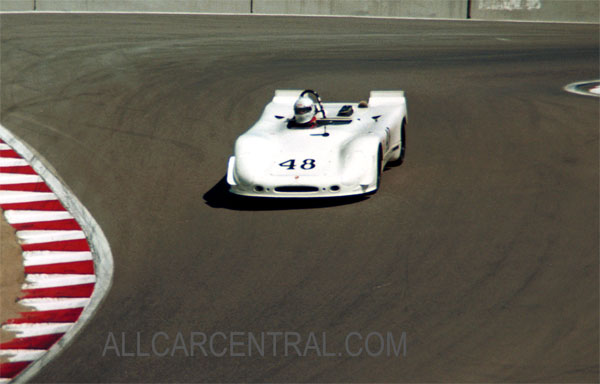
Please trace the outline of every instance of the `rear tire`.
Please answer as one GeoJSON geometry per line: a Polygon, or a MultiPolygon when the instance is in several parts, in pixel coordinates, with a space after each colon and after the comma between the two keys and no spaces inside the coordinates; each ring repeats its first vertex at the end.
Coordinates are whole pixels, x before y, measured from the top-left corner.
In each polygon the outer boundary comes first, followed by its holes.
{"type": "Polygon", "coordinates": [[[376,190],[378,190],[380,186],[382,173],[383,172],[382,161],[383,160],[382,151],[380,147],[378,150],[377,169],[377,181],[376,190]]]}
{"type": "Polygon", "coordinates": [[[406,149],[406,127],[407,123],[404,119],[401,128],[400,134],[401,136],[401,145],[400,152],[401,150],[400,156],[398,160],[398,164],[402,164],[404,160],[406,149]]]}

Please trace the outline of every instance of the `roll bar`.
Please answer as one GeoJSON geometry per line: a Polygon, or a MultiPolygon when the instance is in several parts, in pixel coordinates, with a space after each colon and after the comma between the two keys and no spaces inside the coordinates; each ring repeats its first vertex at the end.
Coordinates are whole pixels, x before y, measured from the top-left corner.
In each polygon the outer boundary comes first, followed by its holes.
{"type": "Polygon", "coordinates": [[[317,92],[316,91],[307,89],[302,92],[300,96],[301,97],[306,96],[304,95],[308,94],[312,95],[315,98],[318,105],[317,114],[319,111],[322,115],[322,118],[325,119],[326,115],[323,107],[321,99],[317,92]]]}

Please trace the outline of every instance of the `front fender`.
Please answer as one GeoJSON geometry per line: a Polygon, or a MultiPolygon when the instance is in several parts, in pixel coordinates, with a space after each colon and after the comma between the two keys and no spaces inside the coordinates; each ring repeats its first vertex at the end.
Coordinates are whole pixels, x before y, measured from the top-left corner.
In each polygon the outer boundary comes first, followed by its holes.
{"type": "Polygon", "coordinates": [[[380,146],[380,141],[375,135],[368,135],[354,141],[344,149],[342,153],[344,158],[344,170],[342,176],[342,183],[345,185],[354,185],[359,184],[365,186],[377,184],[377,178],[378,172],[377,168],[378,160],[378,153],[380,146]]]}
{"type": "Polygon", "coordinates": [[[228,184],[232,186],[237,185],[234,174],[235,166],[235,156],[231,156],[229,159],[228,164],[227,178],[226,179],[228,184]]]}

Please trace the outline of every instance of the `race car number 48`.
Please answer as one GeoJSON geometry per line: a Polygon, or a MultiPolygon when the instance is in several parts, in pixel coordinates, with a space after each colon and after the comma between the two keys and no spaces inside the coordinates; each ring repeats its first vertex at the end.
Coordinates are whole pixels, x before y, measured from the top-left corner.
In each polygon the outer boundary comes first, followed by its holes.
{"type": "MultiPolygon", "coordinates": [[[[299,167],[304,170],[310,170],[316,167],[316,160],[314,159],[304,159],[299,167]]],[[[289,170],[294,170],[296,166],[296,160],[294,159],[290,159],[279,164],[280,167],[283,167],[288,169],[289,170]]]]}

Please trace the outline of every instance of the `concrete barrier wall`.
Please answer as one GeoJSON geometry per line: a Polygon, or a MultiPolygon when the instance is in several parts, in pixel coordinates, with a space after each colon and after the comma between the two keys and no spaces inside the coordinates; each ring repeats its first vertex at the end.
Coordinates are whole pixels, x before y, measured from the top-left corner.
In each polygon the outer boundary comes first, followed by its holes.
{"type": "Polygon", "coordinates": [[[0,0],[0,11],[30,11],[34,9],[34,0],[0,0]]]}
{"type": "Polygon", "coordinates": [[[36,7],[38,11],[63,11],[116,12],[187,12],[242,13],[250,13],[250,0],[36,0],[36,7]]]}
{"type": "Polygon", "coordinates": [[[134,12],[194,12],[282,14],[372,16],[461,19],[469,18],[483,20],[563,21],[568,22],[583,22],[600,23],[600,0],[0,0],[0,11],[29,11],[34,10],[43,11],[134,12]]]}
{"type": "Polygon", "coordinates": [[[559,21],[600,23],[600,0],[472,0],[470,14],[472,19],[493,20],[512,20],[535,21],[559,21]]]}
{"type": "Polygon", "coordinates": [[[343,15],[366,16],[409,17],[436,18],[448,18],[465,19],[467,14],[467,0],[253,0],[253,12],[265,14],[290,14],[313,15],[343,15]]]}

